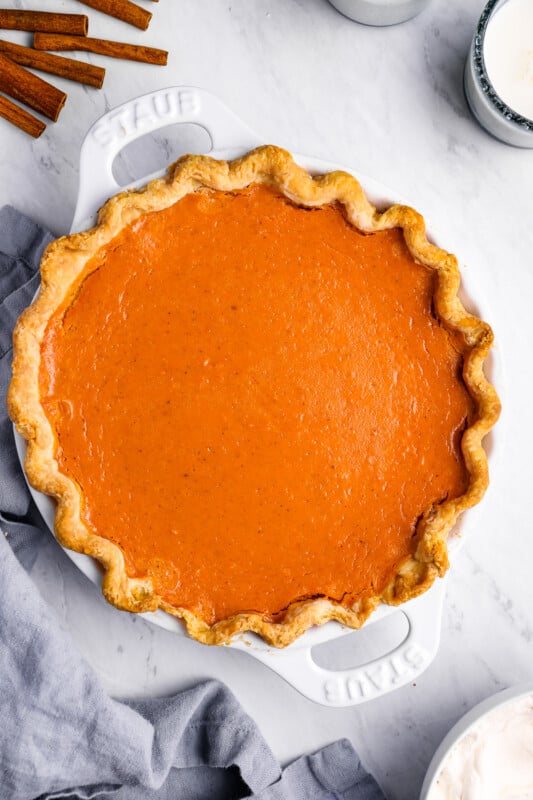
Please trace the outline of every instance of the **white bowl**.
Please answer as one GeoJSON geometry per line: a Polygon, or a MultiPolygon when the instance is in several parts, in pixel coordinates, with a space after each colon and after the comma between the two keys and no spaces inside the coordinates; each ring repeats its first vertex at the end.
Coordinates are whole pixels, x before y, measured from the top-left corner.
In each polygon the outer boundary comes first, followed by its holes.
{"type": "Polygon", "coordinates": [[[420,13],[431,0],[329,0],[332,5],[343,14],[354,21],[373,26],[385,26],[394,25],[406,21],[420,13]]]}
{"type": "Polygon", "coordinates": [[[447,734],[435,753],[427,771],[420,795],[420,800],[432,800],[437,781],[455,745],[477,725],[481,719],[508,704],[520,698],[533,694],[533,682],[514,686],[490,696],[466,713],[447,734]]]}

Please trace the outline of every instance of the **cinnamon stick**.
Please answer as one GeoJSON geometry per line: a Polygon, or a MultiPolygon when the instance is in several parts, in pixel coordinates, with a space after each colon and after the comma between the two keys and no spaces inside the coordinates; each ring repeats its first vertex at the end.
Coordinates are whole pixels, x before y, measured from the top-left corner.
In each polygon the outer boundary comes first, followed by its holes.
{"type": "Polygon", "coordinates": [[[42,134],[46,127],[45,123],[40,120],[28,112],[18,106],[10,100],[0,95],[0,116],[36,139],[42,134]]]}
{"type": "Polygon", "coordinates": [[[17,64],[5,55],[0,54],[0,90],[17,100],[30,107],[52,120],[56,121],[68,95],[58,89],[17,64]]]}
{"type": "Polygon", "coordinates": [[[95,38],[43,33],[36,32],[34,36],[34,48],[39,50],[74,51],[81,50],[120,59],[130,60],[159,65],[166,65],[168,52],[160,49],[95,38]]]}
{"type": "Polygon", "coordinates": [[[0,39],[0,52],[7,56],[20,65],[28,67],[59,76],[67,79],[98,88],[102,86],[106,69],[86,63],[40,51],[9,42],[0,39]]]}
{"type": "Polygon", "coordinates": [[[53,32],[86,36],[88,31],[88,17],[84,15],[60,13],[6,9],[1,8],[0,13],[0,28],[35,32],[36,31],[53,32]]]}
{"type": "Polygon", "coordinates": [[[129,0],[77,0],[85,5],[121,20],[143,30],[147,29],[151,19],[152,14],[129,0]]]}

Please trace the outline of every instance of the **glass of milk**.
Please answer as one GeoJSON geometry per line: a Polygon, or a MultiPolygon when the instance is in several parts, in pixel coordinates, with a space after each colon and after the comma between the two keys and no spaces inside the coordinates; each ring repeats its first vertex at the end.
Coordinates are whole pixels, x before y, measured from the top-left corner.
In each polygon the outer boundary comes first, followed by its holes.
{"type": "Polygon", "coordinates": [[[474,36],[465,69],[465,93],[471,109],[478,122],[495,137],[516,147],[533,148],[533,0],[490,0],[483,11],[474,36]]]}

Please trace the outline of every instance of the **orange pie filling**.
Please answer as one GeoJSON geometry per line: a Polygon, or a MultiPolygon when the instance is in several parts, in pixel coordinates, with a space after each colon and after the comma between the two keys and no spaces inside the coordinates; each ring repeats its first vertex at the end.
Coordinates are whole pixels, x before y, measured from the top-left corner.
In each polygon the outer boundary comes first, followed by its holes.
{"type": "Polygon", "coordinates": [[[123,553],[129,577],[151,577],[155,592],[171,605],[193,611],[209,624],[241,612],[256,612],[278,621],[293,601],[324,595],[347,607],[382,590],[413,551],[413,536],[422,513],[467,491],[469,478],[460,449],[461,434],[475,409],[462,378],[464,342],[437,319],[432,310],[435,274],[412,258],[399,229],[364,235],[348,223],[340,206],[299,207],[274,190],[256,185],[228,193],[204,190],[186,196],[169,208],[142,216],[93,256],[62,306],[51,318],[41,347],[40,388],[42,404],[56,435],[56,456],[60,469],[83,490],[82,518],[88,529],[115,543],[123,553]]]}

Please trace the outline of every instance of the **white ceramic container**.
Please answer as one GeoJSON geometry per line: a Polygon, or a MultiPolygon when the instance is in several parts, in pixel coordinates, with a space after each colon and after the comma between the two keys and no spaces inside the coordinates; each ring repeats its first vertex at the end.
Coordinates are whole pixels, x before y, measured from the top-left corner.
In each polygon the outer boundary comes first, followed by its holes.
{"type": "Polygon", "coordinates": [[[349,18],[357,22],[373,26],[390,26],[406,21],[420,13],[429,4],[429,0],[328,0],[336,9],[349,18]]]}
{"type": "Polygon", "coordinates": [[[474,729],[482,719],[498,709],[503,709],[505,705],[512,703],[523,697],[533,696],[533,682],[508,688],[489,697],[477,705],[464,715],[448,733],[436,751],[427,771],[419,800],[433,800],[437,782],[442,771],[455,746],[460,740],[474,729]]]}

